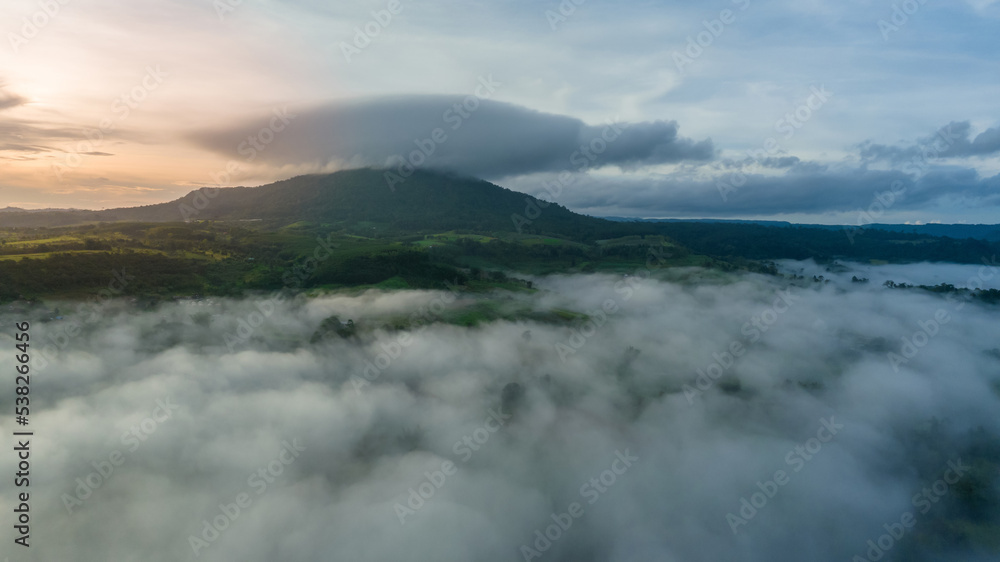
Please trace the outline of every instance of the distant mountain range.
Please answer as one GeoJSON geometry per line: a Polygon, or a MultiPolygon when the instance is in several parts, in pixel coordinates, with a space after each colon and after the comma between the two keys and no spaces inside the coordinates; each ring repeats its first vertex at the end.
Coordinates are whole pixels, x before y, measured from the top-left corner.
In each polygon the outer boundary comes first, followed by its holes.
{"type": "Polygon", "coordinates": [[[460,229],[484,231],[542,231],[587,238],[600,235],[610,235],[627,228],[604,220],[575,213],[557,204],[549,204],[482,180],[420,170],[390,189],[381,170],[357,169],[322,175],[304,175],[262,186],[196,190],[174,201],[146,206],[95,211],[62,211],[10,212],[0,215],[0,227],[52,227],[101,222],[176,222],[188,220],[257,221],[281,226],[300,221],[339,226],[367,223],[380,232],[443,231],[460,229]]]}
{"type": "MultiPolygon", "coordinates": [[[[920,224],[922,225],[874,223],[863,225],[862,229],[882,230],[892,232],[898,232],[920,234],[938,237],[947,237],[959,239],[974,239],[994,241],[1000,241],[1000,225],[971,224],[920,224]]],[[[856,229],[858,225],[832,225],[793,223],[782,221],[728,219],[645,219],[622,217],[600,217],[608,220],[618,222],[646,222],[650,223],[671,222],[750,224],[783,228],[795,227],[800,228],[813,228],[835,230],[856,229]]]]}
{"type": "Polygon", "coordinates": [[[80,211],[77,209],[65,209],[55,208],[33,209],[26,209],[8,206],[4,208],[0,208],[0,213],[29,213],[52,212],[65,212],[80,211]]]}
{"type": "Polygon", "coordinates": [[[262,186],[195,190],[174,201],[147,206],[96,211],[73,210],[0,213],[0,228],[23,227],[62,227],[103,223],[177,223],[205,221],[245,225],[268,232],[296,224],[320,231],[335,231],[376,239],[401,238],[455,231],[507,238],[523,235],[542,235],[590,245],[622,237],[664,236],[700,255],[757,260],[793,258],[907,261],[948,261],[979,264],[986,256],[1000,254],[999,227],[983,225],[874,225],[845,232],[843,226],[807,225],[765,221],[605,219],[587,216],[483,180],[421,170],[390,188],[382,170],[365,168],[320,175],[304,175],[262,186]]]}
{"type": "MultiPolygon", "coordinates": [[[[482,180],[428,171],[418,171],[401,183],[389,188],[382,170],[365,168],[320,175],[304,175],[262,186],[195,190],[174,201],[146,206],[103,210],[53,209],[28,210],[12,207],[0,208],[0,227],[56,227],[105,222],[175,222],[191,220],[254,221],[281,226],[300,221],[337,226],[368,224],[370,229],[389,234],[453,230],[547,233],[585,240],[665,231],[656,224],[672,231],[668,223],[690,223],[759,226],[779,228],[842,230],[853,226],[800,224],[778,221],[709,219],[645,219],[621,217],[592,217],[575,213],[555,203],[550,204],[482,180]]],[[[863,229],[940,237],[1000,241],[1000,225],[925,224],[921,225],[889,224],[869,224],[863,229]]]]}

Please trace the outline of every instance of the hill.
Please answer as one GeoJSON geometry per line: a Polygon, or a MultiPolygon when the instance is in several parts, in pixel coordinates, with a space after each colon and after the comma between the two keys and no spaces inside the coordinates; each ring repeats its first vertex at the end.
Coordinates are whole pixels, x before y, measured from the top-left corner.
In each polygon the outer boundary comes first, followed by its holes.
{"type": "Polygon", "coordinates": [[[262,221],[267,226],[279,227],[301,221],[354,230],[360,228],[383,235],[464,230],[550,234],[585,240],[619,235],[633,231],[632,227],[574,213],[555,203],[551,204],[482,180],[420,170],[401,183],[389,188],[380,169],[355,169],[320,175],[304,175],[262,186],[196,190],[175,201],[147,206],[94,211],[13,212],[0,214],[0,227],[57,227],[99,222],[173,222],[186,220],[239,221],[262,221]]]}
{"type": "Polygon", "coordinates": [[[855,235],[866,230],[876,230],[927,235],[937,237],[947,237],[957,239],[973,239],[991,241],[1000,241],[1000,224],[895,224],[877,223],[863,224],[860,228],[856,225],[834,225],[793,223],[782,221],[727,219],[642,219],[610,216],[601,218],[617,222],[664,223],[707,223],[730,224],[749,224],[763,226],[789,228],[811,228],[851,232],[855,235]]]}
{"type": "Polygon", "coordinates": [[[630,274],[644,266],[653,253],[661,266],[692,266],[774,272],[767,260],[784,258],[899,262],[938,261],[981,263],[1000,253],[1000,242],[866,228],[846,233],[843,229],[730,222],[619,222],[589,217],[479,179],[419,171],[390,190],[380,170],[360,169],[321,175],[301,176],[263,186],[196,190],[170,203],[99,211],[59,210],[0,212],[0,301],[22,298],[82,298],[105,288],[116,271],[135,272],[137,279],[124,289],[124,294],[162,298],[180,295],[238,294],[258,290],[376,286],[389,288],[442,286],[457,279],[505,286],[511,271],[536,275],[600,271],[630,274]]]}

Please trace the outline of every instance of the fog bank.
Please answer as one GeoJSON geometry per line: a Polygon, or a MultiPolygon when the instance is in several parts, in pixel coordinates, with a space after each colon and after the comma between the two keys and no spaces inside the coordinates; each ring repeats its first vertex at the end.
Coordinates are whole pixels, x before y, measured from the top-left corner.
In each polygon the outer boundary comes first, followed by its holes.
{"type": "MultiPolygon", "coordinates": [[[[12,323],[32,318],[32,395],[32,548],[13,550],[14,529],[4,525],[0,537],[12,560],[447,561],[843,561],[862,556],[909,511],[917,521],[887,548],[882,560],[995,560],[999,524],[1000,359],[996,308],[918,291],[883,290],[879,284],[820,283],[679,268],[657,273],[662,279],[602,275],[537,278],[538,293],[493,295],[501,307],[543,313],[554,309],[586,313],[588,320],[545,322],[527,314],[470,328],[433,321],[473,304],[474,297],[442,291],[369,292],[365,294],[170,303],[144,310],[116,301],[92,315],[61,304],[62,320],[34,321],[45,311],[2,312],[0,366],[13,371],[12,323]],[[933,483],[956,475],[949,462],[970,466],[937,495],[933,483]],[[344,323],[321,331],[323,320],[335,315],[344,323]],[[71,322],[81,333],[66,335],[71,322]]],[[[10,515],[16,492],[7,476],[0,487],[0,508],[10,515]]],[[[0,404],[12,412],[13,375],[0,383],[0,404]]],[[[938,272],[898,269],[890,278],[929,279],[938,272]]],[[[17,471],[10,450],[0,458],[4,475],[17,471]]],[[[17,428],[6,414],[0,424],[8,434],[17,428]]]]}

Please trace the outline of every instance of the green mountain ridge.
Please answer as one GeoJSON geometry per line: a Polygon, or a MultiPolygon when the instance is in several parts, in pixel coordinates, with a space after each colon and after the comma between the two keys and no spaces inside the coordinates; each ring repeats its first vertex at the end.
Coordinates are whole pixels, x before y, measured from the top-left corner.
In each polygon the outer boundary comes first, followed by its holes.
{"type": "Polygon", "coordinates": [[[374,229],[393,233],[462,230],[513,232],[544,232],[582,238],[632,231],[631,227],[575,213],[555,203],[548,203],[482,180],[428,171],[418,171],[390,190],[381,170],[367,168],[341,171],[330,174],[299,176],[258,187],[200,188],[174,201],[146,206],[95,211],[67,211],[24,213],[12,212],[0,215],[0,227],[51,227],[100,222],[171,222],[188,220],[241,221],[259,220],[277,226],[303,221],[342,226],[360,223],[375,223],[374,229]],[[517,225],[514,215],[526,218],[517,225]]]}
{"type": "Polygon", "coordinates": [[[1000,242],[865,228],[848,234],[836,229],[729,222],[617,222],[575,213],[564,207],[478,179],[420,170],[390,190],[381,169],[356,169],[329,174],[300,176],[262,186],[195,190],[174,201],[147,206],[94,211],[0,212],[0,302],[20,298],[81,298],[105,287],[114,270],[137,274],[123,294],[163,297],[198,294],[240,295],[249,291],[377,286],[385,288],[440,288],[445,280],[464,279],[473,285],[518,288],[519,281],[508,278],[511,272],[538,275],[598,272],[632,274],[656,252],[658,267],[691,266],[775,273],[771,259],[799,259],[898,262],[938,261],[973,264],[993,263],[1000,252],[1000,242]],[[320,248],[330,251],[320,263],[310,263],[320,248]]]}

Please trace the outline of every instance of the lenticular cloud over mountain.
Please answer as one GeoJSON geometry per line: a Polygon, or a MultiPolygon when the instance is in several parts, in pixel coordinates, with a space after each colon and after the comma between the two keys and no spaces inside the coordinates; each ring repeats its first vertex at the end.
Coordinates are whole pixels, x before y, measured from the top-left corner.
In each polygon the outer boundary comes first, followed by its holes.
{"type": "Polygon", "coordinates": [[[672,163],[709,161],[716,155],[711,139],[696,141],[680,136],[678,122],[659,120],[628,123],[610,114],[603,123],[588,124],[577,118],[538,111],[489,99],[502,84],[489,77],[482,77],[474,93],[467,96],[449,95],[392,96],[340,101],[293,111],[289,125],[273,135],[273,144],[255,146],[245,141],[269,124],[270,116],[261,121],[250,119],[244,123],[194,134],[191,139],[200,146],[242,161],[252,153],[251,160],[277,166],[291,166],[301,171],[367,166],[396,168],[405,162],[413,167],[451,171],[479,177],[496,178],[546,172],[613,166],[632,168],[672,163]],[[593,144],[593,152],[584,153],[593,144]]]}
{"type": "MultiPolygon", "coordinates": [[[[999,456],[1000,357],[993,313],[980,303],[834,278],[830,283],[674,268],[652,276],[570,275],[535,279],[539,292],[493,294],[522,317],[467,328],[436,321],[477,305],[477,297],[445,291],[368,292],[307,298],[180,301],[141,310],[133,303],[110,301],[97,316],[65,306],[62,318],[35,325],[35,452],[46,461],[32,475],[35,546],[24,560],[414,561],[441,562],[539,560],[574,562],[872,560],[990,560],[976,535],[1000,517],[994,468],[999,456]],[[551,320],[552,309],[576,320],[551,320]]],[[[16,471],[10,454],[0,464],[6,474],[16,471]]],[[[13,495],[3,494],[3,510],[13,510],[13,495]]],[[[0,538],[10,545],[13,529],[3,528],[0,538]]]]}

